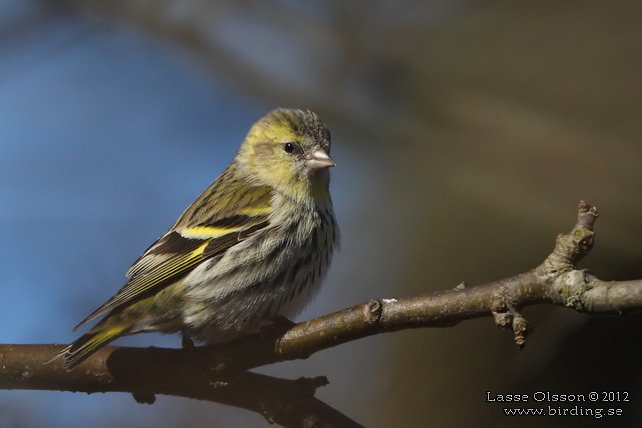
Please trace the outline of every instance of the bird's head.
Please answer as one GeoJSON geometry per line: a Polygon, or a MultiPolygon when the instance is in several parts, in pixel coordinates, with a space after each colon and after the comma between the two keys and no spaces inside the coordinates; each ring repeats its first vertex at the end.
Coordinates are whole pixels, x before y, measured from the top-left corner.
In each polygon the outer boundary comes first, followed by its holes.
{"type": "Polygon", "coordinates": [[[283,193],[301,199],[315,199],[328,197],[329,175],[327,169],[336,165],[330,156],[330,131],[314,112],[291,109],[276,109],[267,114],[252,126],[239,151],[237,158],[255,178],[283,193]]]}

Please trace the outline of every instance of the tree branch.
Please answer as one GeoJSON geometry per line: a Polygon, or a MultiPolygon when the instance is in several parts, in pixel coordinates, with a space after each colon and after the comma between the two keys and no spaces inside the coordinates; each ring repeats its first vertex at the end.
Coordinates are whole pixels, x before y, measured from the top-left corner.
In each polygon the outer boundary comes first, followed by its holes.
{"type": "MultiPolygon", "coordinates": [[[[121,391],[133,392],[138,399],[147,399],[157,393],[217,401],[265,413],[281,415],[292,397],[306,397],[306,409],[314,408],[322,414],[336,412],[314,398],[314,390],[325,382],[318,379],[290,381],[243,372],[249,369],[277,362],[306,358],[318,351],[367,336],[411,328],[453,326],[464,320],[492,315],[497,325],[512,329],[517,346],[525,345],[530,326],[519,312],[525,306],[546,303],[568,307],[580,312],[621,314],[642,310],[642,280],[611,282],[599,280],[590,271],[577,269],[577,264],[592,248],[594,241],[593,226],[598,216],[596,208],[582,201],[579,205],[578,221],[570,232],[557,237],[554,250],[541,265],[530,271],[513,277],[469,288],[462,284],[451,290],[408,298],[374,300],[312,320],[286,327],[281,325],[269,327],[259,334],[243,338],[224,346],[211,346],[186,349],[139,348],[107,346],[89,358],[75,371],[67,373],[58,359],[49,365],[42,363],[63,348],[58,345],[0,345],[0,387],[8,389],[53,389],[90,392],[121,391]],[[281,390],[296,391],[294,395],[285,394],[281,402],[266,407],[266,398],[281,390]],[[244,387],[257,393],[247,401],[239,401],[234,398],[244,387]]],[[[273,421],[291,426],[300,426],[273,417],[273,421]]]]}

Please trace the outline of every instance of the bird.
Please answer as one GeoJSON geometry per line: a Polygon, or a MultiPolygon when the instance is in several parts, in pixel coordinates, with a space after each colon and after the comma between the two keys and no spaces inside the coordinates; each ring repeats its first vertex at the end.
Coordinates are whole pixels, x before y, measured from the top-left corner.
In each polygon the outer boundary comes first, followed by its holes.
{"type": "Polygon", "coordinates": [[[278,108],[268,113],[252,126],[232,161],[220,175],[182,214],[169,229],[134,262],[127,272],[127,281],[117,293],[77,325],[74,330],[102,316],[98,323],[47,362],[63,357],[63,369],[70,371],[102,347],[122,336],[150,332],[181,333],[185,344],[221,344],[258,331],[264,326],[297,315],[316,295],[325,277],[340,239],[329,189],[329,168],[337,165],[330,156],[331,136],[327,127],[314,112],[296,109],[278,108]]]}

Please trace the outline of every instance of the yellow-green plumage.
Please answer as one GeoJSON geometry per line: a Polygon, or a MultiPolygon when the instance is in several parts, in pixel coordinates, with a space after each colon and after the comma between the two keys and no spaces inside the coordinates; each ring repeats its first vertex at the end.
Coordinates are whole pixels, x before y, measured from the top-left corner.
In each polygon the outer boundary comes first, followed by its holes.
{"type": "Polygon", "coordinates": [[[79,324],[76,328],[102,315],[107,315],[85,334],[61,352],[65,368],[71,370],[100,347],[120,336],[145,332],[178,332],[201,343],[221,343],[252,332],[279,316],[292,316],[305,306],[317,290],[328,268],[333,250],[338,244],[339,236],[329,192],[329,167],[335,165],[330,156],[330,133],[314,112],[277,108],[253,125],[231,164],[187,209],[164,235],[144,252],[128,271],[129,280],[118,293],[79,324]]]}

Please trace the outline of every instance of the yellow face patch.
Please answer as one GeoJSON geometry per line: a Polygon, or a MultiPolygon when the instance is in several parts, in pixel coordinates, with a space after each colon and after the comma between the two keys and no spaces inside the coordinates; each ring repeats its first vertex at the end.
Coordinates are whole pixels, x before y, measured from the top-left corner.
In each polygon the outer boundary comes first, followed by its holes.
{"type": "Polygon", "coordinates": [[[287,142],[293,142],[297,141],[301,138],[288,122],[284,120],[274,121],[267,121],[263,120],[256,123],[251,129],[246,138],[246,151],[247,157],[251,164],[254,164],[257,158],[265,158],[268,152],[266,154],[265,146],[272,148],[277,145],[281,145],[287,142]]]}
{"type": "Polygon", "coordinates": [[[266,135],[270,141],[277,143],[283,143],[293,141],[297,141],[301,136],[296,133],[291,124],[286,121],[276,121],[268,124],[266,135]]]}

